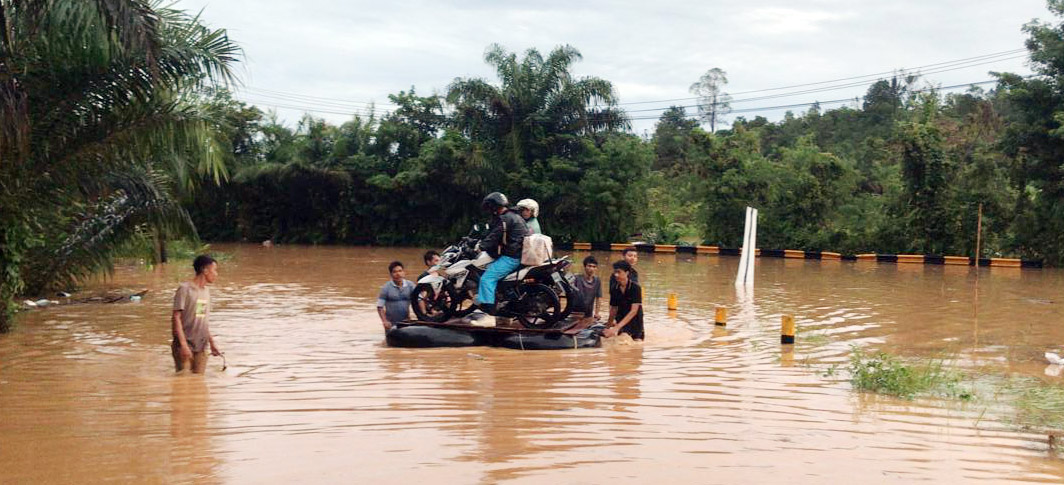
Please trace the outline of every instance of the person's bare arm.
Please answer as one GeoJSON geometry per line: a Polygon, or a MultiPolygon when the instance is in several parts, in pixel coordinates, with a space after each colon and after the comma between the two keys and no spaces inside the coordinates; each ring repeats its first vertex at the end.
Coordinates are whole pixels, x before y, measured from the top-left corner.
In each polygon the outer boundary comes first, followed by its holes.
{"type": "Polygon", "coordinates": [[[182,359],[189,359],[192,357],[192,353],[183,330],[182,318],[183,310],[173,310],[172,315],[172,332],[176,337],[179,344],[179,354],[182,359]]]}
{"type": "Polygon", "coordinates": [[[208,338],[209,346],[211,351],[211,355],[218,356],[222,354],[219,347],[216,344],[212,334],[211,335],[208,330],[208,338]]]}
{"type": "MultiPolygon", "coordinates": [[[[619,334],[623,327],[629,323],[638,313],[641,304],[633,304],[631,310],[616,325],[610,326],[603,332],[603,337],[613,337],[619,334]]],[[[615,314],[617,310],[617,307],[611,307],[611,321],[615,318],[615,314]]]]}
{"type": "Polygon", "coordinates": [[[387,320],[385,309],[384,307],[378,307],[377,310],[383,326],[386,332],[388,330],[392,327],[392,323],[387,320]]]}

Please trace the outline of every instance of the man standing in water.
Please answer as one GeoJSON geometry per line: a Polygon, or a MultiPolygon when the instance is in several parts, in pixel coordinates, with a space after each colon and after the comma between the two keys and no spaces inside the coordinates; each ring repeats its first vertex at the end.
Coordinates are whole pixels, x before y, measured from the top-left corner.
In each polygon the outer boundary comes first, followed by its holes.
{"type": "Polygon", "coordinates": [[[618,261],[613,264],[613,275],[617,283],[610,291],[610,311],[606,329],[603,333],[603,337],[613,337],[621,333],[627,333],[635,340],[644,340],[643,314],[641,302],[642,298],[642,290],[639,284],[631,279],[632,268],[627,261],[618,261]]]}
{"type": "Polygon", "coordinates": [[[572,285],[576,291],[576,295],[574,295],[573,310],[584,314],[584,318],[593,317],[596,321],[599,317],[599,302],[602,296],[602,291],[600,278],[596,274],[598,266],[597,260],[592,256],[586,256],[583,261],[584,271],[582,275],[576,277],[572,285]]]}
{"type": "Polygon", "coordinates": [[[187,368],[194,373],[202,373],[206,370],[207,356],[206,352],[208,345],[212,356],[221,354],[209,330],[208,321],[211,310],[211,300],[208,285],[213,284],[218,276],[217,262],[208,255],[199,255],[193,262],[195,277],[190,281],[181,283],[175,294],[172,315],[172,331],[173,335],[172,350],[176,371],[180,372],[187,368]]]}
{"type": "Polygon", "coordinates": [[[394,260],[388,267],[391,279],[382,286],[377,302],[377,310],[384,328],[387,332],[394,323],[403,321],[409,318],[412,293],[415,287],[414,283],[405,279],[405,270],[402,263],[394,260]]]}

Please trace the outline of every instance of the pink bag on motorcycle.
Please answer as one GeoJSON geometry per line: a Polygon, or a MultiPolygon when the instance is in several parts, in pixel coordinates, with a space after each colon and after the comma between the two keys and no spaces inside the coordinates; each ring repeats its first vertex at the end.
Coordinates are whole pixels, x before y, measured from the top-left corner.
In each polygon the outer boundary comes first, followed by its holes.
{"type": "Polygon", "coordinates": [[[552,239],[548,236],[541,234],[532,234],[524,238],[522,251],[521,264],[527,266],[535,266],[543,264],[550,260],[552,253],[552,239]]]}

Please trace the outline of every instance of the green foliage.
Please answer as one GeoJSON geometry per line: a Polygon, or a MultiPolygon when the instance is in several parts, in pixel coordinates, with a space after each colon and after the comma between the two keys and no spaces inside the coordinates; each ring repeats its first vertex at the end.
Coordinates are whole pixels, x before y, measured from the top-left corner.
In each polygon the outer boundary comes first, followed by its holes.
{"type": "Polygon", "coordinates": [[[971,392],[960,388],[963,376],[958,372],[945,368],[943,361],[934,359],[921,363],[907,363],[896,357],[883,352],[869,355],[855,347],[851,356],[849,371],[851,376],[851,382],[855,389],[900,397],[906,399],[912,399],[918,395],[927,394],[968,399],[972,396],[971,392]]]}
{"type": "MultiPolygon", "coordinates": [[[[908,211],[907,218],[910,222],[912,247],[917,251],[928,254],[941,254],[947,248],[952,246],[952,237],[955,233],[952,229],[950,209],[948,205],[949,187],[947,182],[953,178],[952,165],[946,155],[941,131],[930,119],[922,122],[918,121],[909,122],[899,126],[898,135],[902,148],[901,160],[904,189],[903,207],[908,211]]],[[[935,106],[929,106],[929,110],[935,110],[935,106]]]]}
{"type": "Polygon", "coordinates": [[[1064,428],[1064,388],[1058,385],[1025,379],[1010,382],[1008,386],[1014,395],[1014,404],[1016,411],[1016,423],[1029,428],[1047,428],[1060,429],[1064,428]]]}
{"type": "MultiPolygon", "coordinates": [[[[640,228],[646,188],[644,182],[654,153],[640,139],[615,132],[627,123],[615,107],[611,84],[594,77],[575,79],[567,70],[581,57],[575,49],[561,46],[544,59],[536,50],[529,50],[522,59],[494,45],[485,58],[496,70],[502,85],[494,86],[481,79],[456,80],[447,96],[454,113],[445,116],[444,99],[437,96],[419,97],[413,89],[389,97],[399,107],[381,120],[356,117],[339,127],[307,115],[294,131],[269,119],[263,123],[242,116],[243,126],[259,129],[257,154],[250,157],[260,163],[241,168],[233,179],[217,190],[209,189],[185,202],[207,238],[315,243],[443,244],[468,231],[469,226],[487,217],[478,210],[481,196],[497,189],[516,199],[532,197],[541,203],[541,224],[557,239],[623,240],[640,228]]],[[[241,104],[230,109],[246,111],[241,104]]]]}
{"type": "MultiPolygon", "coordinates": [[[[0,296],[7,311],[13,295],[66,285],[93,272],[109,269],[116,249],[138,233],[149,232],[156,238],[195,234],[187,214],[177,203],[177,194],[189,193],[202,178],[217,182],[226,178],[225,160],[211,110],[199,104],[201,90],[232,81],[231,67],[240,51],[221,30],[210,29],[183,12],[143,0],[0,0],[0,161],[0,227],[4,227],[0,265],[4,273],[0,296]]],[[[5,311],[0,326],[4,326],[9,314],[5,311]]]]}

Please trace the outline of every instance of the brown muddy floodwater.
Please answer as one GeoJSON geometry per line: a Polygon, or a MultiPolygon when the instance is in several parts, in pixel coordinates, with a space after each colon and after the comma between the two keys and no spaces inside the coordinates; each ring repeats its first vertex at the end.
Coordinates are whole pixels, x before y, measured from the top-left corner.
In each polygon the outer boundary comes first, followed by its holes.
{"type": "MultiPolygon", "coordinates": [[[[168,317],[174,287],[192,271],[183,263],[152,272],[139,267],[120,268],[112,279],[92,286],[151,289],[141,303],[62,305],[21,314],[15,332],[0,336],[0,483],[140,482],[266,483],[746,483],[1041,482],[1064,482],[1064,460],[1048,453],[1044,434],[1020,431],[987,413],[987,404],[930,399],[907,401],[853,391],[845,376],[825,377],[821,371],[834,363],[847,364],[852,344],[912,357],[950,355],[964,366],[1046,379],[1041,352],[1064,346],[1064,271],[760,259],[754,298],[739,301],[733,283],[738,257],[642,255],[638,268],[647,293],[646,343],[592,349],[533,352],[486,348],[402,349],[386,348],[374,306],[389,260],[402,259],[416,275],[421,249],[275,247],[219,246],[232,256],[220,266],[211,326],[230,367],[222,373],[220,359],[211,359],[206,377],[173,374],[168,317]],[[781,313],[794,313],[800,329],[794,351],[781,351],[778,329],[781,313]],[[730,321],[725,330],[711,325],[714,305],[728,306],[730,321]],[[678,293],[680,311],[665,311],[667,293],[678,293]]],[[[596,253],[601,262],[619,255],[596,253]]]]}

